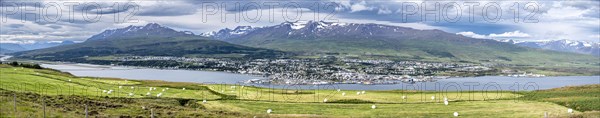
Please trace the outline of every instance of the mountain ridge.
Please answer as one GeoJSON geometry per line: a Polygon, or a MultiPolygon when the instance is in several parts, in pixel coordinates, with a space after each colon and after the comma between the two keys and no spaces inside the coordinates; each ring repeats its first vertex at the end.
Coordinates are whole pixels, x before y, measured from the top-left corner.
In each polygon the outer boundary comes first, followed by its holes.
{"type": "Polygon", "coordinates": [[[187,31],[177,31],[168,27],[163,26],[157,23],[149,23],[143,26],[135,26],[131,25],[124,28],[110,29],[104,31],[98,34],[92,36],[85,41],[89,41],[105,39],[118,39],[120,38],[139,37],[151,36],[156,37],[167,37],[188,36],[196,36],[193,32],[187,31]]]}
{"type": "MultiPolygon", "coordinates": [[[[561,56],[567,55],[584,58],[587,60],[593,59],[583,55],[537,49],[525,47],[493,40],[479,39],[464,36],[435,29],[431,30],[423,30],[406,27],[369,23],[365,24],[359,23],[346,23],[315,21],[303,21],[299,22],[285,22],[276,25],[259,27],[254,27],[250,30],[238,33],[234,36],[221,36],[215,39],[246,46],[263,48],[311,54],[329,54],[354,55],[357,57],[370,57],[377,58],[384,57],[394,59],[400,59],[434,61],[458,61],[481,62],[499,61],[511,63],[516,61],[520,64],[525,64],[541,56],[548,57],[548,59],[536,59],[542,61],[539,63],[552,62],[557,60],[566,61],[570,60],[561,56]]],[[[234,34],[225,32],[234,30],[220,30],[216,32],[204,33],[200,35],[211,37],[221,35],[234,34]]]]}
{"type": "Polygon", "coordinates": [[[269,57],[274,58],[284,54],[280,51],[257,48],[232,44],[222,41],[214,40],[185,31],[177,31],[167,27],[154,23],[150,23],[144,26],[130,26],[122,28],[106,30],[91,37],[82,43],[28,51],[15,53],[18,57],[25,58],[46,60],[67,61],[76,61],[85,60],[89,57],[95,57],[121,55],[150,56],[216,56],[220,57],[224,55],[234,58],[248,58],[269,57]]]}
{"type": "Polygon", "coordinates": [[[583,54],[587,54],[596,56],[600,56],[600,43],[596,43],[583,41],[565,40],[567,39],[558,40],[538,41],[517,41],[509,39],[505,39],[503,40],[497,40],[499,41],[527,47],[545,49],[558,51],[565,52],[570,52],[583,54]]]}

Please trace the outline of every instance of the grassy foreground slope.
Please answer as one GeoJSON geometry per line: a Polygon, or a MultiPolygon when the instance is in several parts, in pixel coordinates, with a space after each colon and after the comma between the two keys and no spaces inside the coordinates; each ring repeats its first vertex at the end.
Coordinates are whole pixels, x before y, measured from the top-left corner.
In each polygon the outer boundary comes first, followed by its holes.
{"type": "Polygon", "coordinates": [[[493,98],[486,97],[481,94],[473,94],[472,98],[464,97],[451,97],[458,95],[467,96],[465,92],[451,92],[447,93],[408,91],[365,91],[365,94],[356,95],[357,90],[310,90],[302,91],[261,88],[236,85],[208,85],[204,84],[156,81],[144,81],[107,78],[76,77],[69,74],[47,69],[33,69],[0,65],[0,117],[43,117],[45,108],[45,115],[49,117],[84,117],[87,104],[88,114],[93,117],[149,117],[152,111],[156,117],[302,117],[410,117],[451,117],[453,112],[459,112],[462,117],[543,117],[545,112],[554,117],[582,116],[587,117],[598,117],[599,104],[593,101],[598,95],[598,85],[584,86],[587,90],[577,89],[561,89],[519,93],[501,92],[502,96],[493,98]],[[448,106],[442,103],[443,96],[447,96],[450,102],[448,106]],[[566,106],[576,109],[575,114],[568,114],[566,106]],[[561,106],[561,101],[569,101],[569,105],[561,106]],[[553,94],[554,91],[573,94],[553,94]],[[271,114],[266,113],[266,109],[273,109],[271,114]],[[102,90],[114,90],[110,94],[102,90]],[[430,96],[437,96],[433,101],[430,96]],[[150,87],[158,89],[150,91],[150,87]],[[344,97],[339,93],[347,93],[344,97]],[[372,109],[372,104],[378,108],[372,109]],[[573,107],[571,103],[578,104],[573,107]],[[406,99],[401,98],[406,95],[406,99]]]}

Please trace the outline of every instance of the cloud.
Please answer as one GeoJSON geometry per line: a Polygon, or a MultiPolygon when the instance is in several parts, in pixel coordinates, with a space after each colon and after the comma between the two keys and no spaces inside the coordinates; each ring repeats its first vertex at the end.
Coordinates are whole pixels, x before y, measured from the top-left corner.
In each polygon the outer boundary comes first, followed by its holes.
{"type": "Polygon", "coordinates": [[[459,32],[455,34],[457,34],[469,37],[483,39],[488,37],[484,35],[477,34],[473,32],[467,31],[469,32],[459,32]]]}
{"type": "MultiPolygon", "coordinates": [[[[408,16],[408,21],[403,21],[402,14],[402,2],[413,2],[419,5],[424,2],[428,5],[432,3],[439,2],[442,6],[454,1],[374,1],[358,0],[330,1],[338,4],[335,8],[335,14],[329,14],[333,9],[326,10],[322,7],[319,12],[314,7],[315,1],[298,1],[294,0],[282,1],[276,1],[280,5],[274,8],[274,21],[269,21],[267,7],[246,9],[239,10],[235,8],[235,3],[239,2],[242,6],[248,3],[257,3],[262,6],[265,1],[222,1],[218,0],[208,1],[184,0],[169,1],[159,0],[157,1],[129,1],[138,4],[137,14],[132,18],[139,20],[128,23],[115,23],[114,14],[120,14],[120,19],[136,9],[129,8],[117,9],[111,7],[115,2],[95,2],[103,6],[99,8],[90,7],[86,8],[82,6],[76,7],[74,19],[68,21],[67,16],[70,10],[63,8],[61,21],[49,22],[31,17],[21,20],[21,12],[11,15],[3,11],[0,15],[8,15],[7,22],[0,23],[0,35],[53,35],[46,38],[36,38],[32,36],[11,39],[16,40],[59,40],[63,38],[77,41],[84,40],[91,35],[98,33],[106,29],[117,28],[133,24],[137,25],[152,22],[160,23],[178,30],[187,30],[198,33],[239,26],[266,26],[278,24],[284,21],[282,15],[283,5],[290,3],[298,3],[303,13],[302,20],[330,20],[325,18],[339,19],[340,22],[364,23],[372,23],[410,27],[418,29],[439,29],[449,32],[458,32],[457,34],[478,38],[518,38],[528,40],[551,40],[558,39],[585,40],[599,42],[600,27],[600,1],[531,1],[540,8],[535,17],[539,22],[531,23],[524,23],[523,19],[532,12],[520,8],[518,23],[514,23],[514,15],[512,9],[515,1],[482,1],[475,10],[474,22],[470,22],[468,18],[468,10],[461,1],[456,3],[463,9],[453,9],[447,13],[461,12],[462,16],[459,22],[447,22],[443,19],[439,22],[430,22],[429,15],[426,21],[421,21],[421,13],[408,16]],[[227,22],[221,23],[221,12],[208,17],[209,22],[202,22],[202,12],[200,8],[204,2],[225,3],[228,8],[223,13],[227,13],[227,22]],[[497,2],[503,10],[501,20],[493,23],[483,20],[481,15],[483,6],[491,2],[497,2]],[[249,14],[255,14],[259,9],[263,17],[257,22],[248,22],[242,18],[239,22],[234,22],[232,13],[249,14]],[[97,22],[86,21],[82,16],[82,11],[89,11],[90,15],[102,14],[102,18],[97,22]],[[52,32],[70,32],[65,34],[69,36],[54,36],[52,32]],[[319,13],[320,19],[314,18],[313,13],[319,13]]],[[[39,7],[34,4],[26,4],[26,9],[33,9],[39,7]]],[[[42,8],[48,1],[39,1],[42,8]]],[[[521,7],[530,1],[519,2],[521,7]]],[[[23,13],[41,13],[36,11],[27,11],[23,13]]],[[[55,1],[60,5],[64,2],[55,1]]],[[[121,6],[126,2],[120,1],[121,6]]],[[[327,3],[322,0],[318,3],[327,3]]],[[[288,13],[295,13],[293,10],[288,13]]]]}
{"type": "Polygon", "coordinates": [[[527,38],[531,37],[530,35],[519,31],[518,29],[517,31],[509,32],[505,32],[501,34],[495,34],[493,33],[488,35],[488,37],[493,38],[527,38]]]}
{"type": "Polygon", "coordinates": [[[14,28],[19,28],[25,26],[22,24],[10,24],[9,27],[14,28]]]}
{"type": "Polygon", "coordinates": [[[390,14],[393,12],[387,8],[382,8],[378,10],[377,14],[390,14]]]}
{"type": "Polygon", "coordinates": [[[469,37],[483,39],[506,39],[523,38],[528,38],[532,36],[526,33],[520,32],[522,31],[516,30],[518,31],[506,32],[499,34],[492,33],[488,35],[484,35],[475,33],[470,31],[464,32],[459,32],[455,34],[457,34],[469,37]]]}
{"type": "Polygon", "coordinates": [[[364,1],[361,2],[357,3],[356,3],[350,6],[350,10],[352,10],[349,12],[356,12],[368,10],[372,10],[374,8],[372,7],[365,6],[368,4],[364,1]]]}

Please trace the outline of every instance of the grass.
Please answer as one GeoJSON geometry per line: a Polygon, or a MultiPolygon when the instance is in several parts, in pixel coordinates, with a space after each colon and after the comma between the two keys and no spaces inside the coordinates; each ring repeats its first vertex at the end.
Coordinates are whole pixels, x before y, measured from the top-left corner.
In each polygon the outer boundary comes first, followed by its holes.
{"type": "Polygon", "coordinates": [[[272,109],[274,116],[294,116],[327,117],[396,117],[400,116],[423,117],[451,117],[453,112],[459,112],[462,117],[479,117],[483,116],[506,117],[538,117],[543,116],[544,112],[555,113],[553,116],[565,116],[564,112],[566,112],[564,108],[558,105],[550,103],[544,103],[528,101],[521,101],[517,102],[510,100],[487,101],[453,102],[447,106],[441,103],[402,104],[380,104],[376,103],[368,104],[352,104],[308,103],[291,103],[244,101],[218,101],[205,104],[206,108],[225,109],[231,109],[235,111],[243,111],[258,114],[265,113],[267,109],[272,109]],[[372,105],[376,105],[376,109],[371,108],[372,105]]]}
{"type": "Polygon", "coordinates": [[[244,86],[244,88],[238,85],[208,85],[210,89],[229,95],[238,96],[238,99],[245,100],[271,101],[282,102],[322,102],[325,98],[329,101],[361,100],[379,103],[426,103],[443,101],[444,96],[451,101],[478,101],[498,99],[507,99],[516,98],[520,96],[511,92],[502,92],[494,93],[494,95],[485,94],[485,91],[476,91],[468,93],[466,92],[443,92],[421,91],[402,91],[398,90],[394,91],[366,91],[363,95],[361,90],[342,90],[338,92],[337,90],[296,90],[274,89],[251,87],[244,86]],[[436,96],[434,100],[430,99],[432,96],[436,96]],[[404,100],[402,96],[406,96],[404,100]],[[361,94],[357,94],[359,91],[361,94]],[[341,94],[345,93],[345,95],[341,94]]]}
{"type": "Polygon", "coordinates": [[[600,84],[594,84],[596,85],[575,86],[571,86],[565,87],[546,90],[542,90],[533,92],[523,92],[524,96],[522,99],[527,100],[532,100],[546,102],[551,102],[555,103],[572,108],[576,110],[583,111],[589,111],[600,110],[600,84]]]}
{"type": "Polygon", "coordinates": [[[88,112],[92,117],[149,117],[151,108],[157,117],[316,117],[451,117],[453,112],[459,112],[462,117],[542,117],[546,111],[551,117],[600,117],[600,104],[598,99],[600,85],[592,85],[527,92],[500,92],[500,96],[486,97],[483,91],[456,92],[412,91],[393,90],[387,91],[365,91],[365,94],[357,95],[358,90],[295,90],[273,89],[235,85],[205,84],[178,82],[136,80],[127,80],[115,78],[103,78],[77,77],[69,74],[48,69],[32,69],[0,65],[0,117],[43,117],[45,105],[47,117],[84,117],[85,104],[89,105],[88,112]],[[572,108],[576,110],[575,114],[566,113],[567,108],[572,108]],[[448,106],[443,104],[443,97],[447,97],[450,102],[448,106]],[[105,93],[101,90],[115,90],[110,94],[105,93]],[[267,114],[266,109],[272,109],[273,113],[267,114]],[[159,93],[164,93],[160,98],[155,96],[159,93]],[[13,109],[16,100],[17,112],[13,109]],[[377,109],[371,109],[371,105],[376,105],[377,109]],[[150,86],[158,89],[150,91],[150,86]],[[153,95],[146,96],[147,91],[153,95]],[[436,96],[433,101],[430,96],[436,96]],[[343,97],[341,93],[346,93],[343,97]]]}

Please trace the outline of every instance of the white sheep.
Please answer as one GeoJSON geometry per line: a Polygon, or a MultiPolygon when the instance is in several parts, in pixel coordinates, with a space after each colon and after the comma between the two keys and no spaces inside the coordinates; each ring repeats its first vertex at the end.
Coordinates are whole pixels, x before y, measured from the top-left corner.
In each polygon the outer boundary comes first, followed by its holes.
{"type": "Polygon", "coordinates": [[[324,103],[328,101],[328,99],[326,97],[323,101],[324,103]]]}
{"type": "Polygon", "coordinates": [[[570,107],[567,111],[569,112],[567,113],[573,113],[574,112],[572,108],[571,110],[570,107]]]}
{"type": "Polygon", "coordinates": [[[162,93],[160,93],[156,95],[158,96],[156,97],[161,97],[162,95],[162,93]]]}
{"type": "Polygon", "coordinates": [[[374,105],[371,106],[372,109],[376,109],[376,106],[374,105]]]}
{"type": "Polygon", "coordinates": [[[267,112],[269,114],[273,111],[270,109],[268,109],[267,112]]]}
{"type": "Polygon", "coordinates": [[[117,87],[120,89],[123,87],[121,86],[117,87]]]}
{"type": "Polygon", "coordinates": [[[203,100],[202,103],[205,104],[207,103],[207,100],[203,100]]]}
{"type": "Polygon", "coordinates": [[[344,92],[343,91],[342,96],[345,96],[347,94],[344,92]]]}
{"type": "Polygon", "coordinates": [[[182,90],[186,90],[186,88],[182,88],[182,90]]]}
{"type": "Polygon", "coordinates": [[[455,112],[452,114],[456,117],[458,117],[459,116],[458,112],[455,112]]]}
{"type": "Polygon", "coordinates": [[[402,96],[402,99],[406,99],[407,97],[406,96],[402,96]]]}

